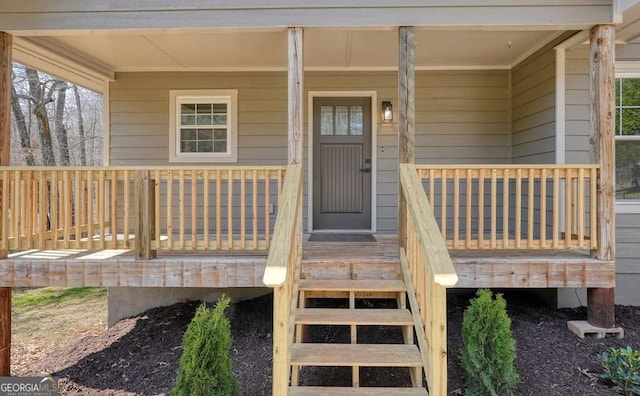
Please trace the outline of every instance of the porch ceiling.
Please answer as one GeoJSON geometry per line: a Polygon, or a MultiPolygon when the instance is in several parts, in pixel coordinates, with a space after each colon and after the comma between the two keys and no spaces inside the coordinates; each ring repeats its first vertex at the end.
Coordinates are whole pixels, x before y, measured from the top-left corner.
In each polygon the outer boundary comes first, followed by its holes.
{"type": "MultiPolygon", "coordinates": [[[[285,28],[235,30],[214,29],[128,31],[97,31],[67,35],[42,36],[30,38],[49,48],[54,48],[75,58],[87,59],[112,71],[261,70],[286,70],[287,38],[285,28]]],[[[469,29],[437,30],[418,28],[416,32],[416,68],[508,68],[558,35],[559,31],[521,31],[469,29]]],[[[396,69],[398,60],[397,29],[310,29],[305,29],[305,69],[310,70],[376,69],[381,70],[396,69]]]]}

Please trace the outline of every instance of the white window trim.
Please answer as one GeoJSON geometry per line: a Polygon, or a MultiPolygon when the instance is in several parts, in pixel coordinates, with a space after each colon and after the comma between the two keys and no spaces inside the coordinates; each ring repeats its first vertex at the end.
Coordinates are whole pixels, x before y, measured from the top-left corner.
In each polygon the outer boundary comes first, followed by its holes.
{"type": "Polygon", "coordinates": [[[194,163],[226,163],[237,162],[237,94],[238,90],[169,90],[169,162],[194,163]],[[190,100],[194,102],[223,102],[228,104],[228,108],[227,153],[180,153],[179,130],[178,114],[181,100],[190,100]]]}
{"type": "MultiPolygon", "coordinates": [[[[615,212],[622,214],[636,214],[640,213],[640,200],[621,200],[615,199],[615,212]]],[[[634,65],[630,65],[625,62],[623,67],[625,71],[616,73],[615,78],[640,78],[640,62],[633,62],[634,65]]],[[[614,133],[614,143],[617,141],[640,141],[640,137],[619,135],[617,129],[614,133]]],[[[616,69],[622,63],[616,62],[616,69]]],[[[618,106],[616,102],[616,109],[618,106]]]]}

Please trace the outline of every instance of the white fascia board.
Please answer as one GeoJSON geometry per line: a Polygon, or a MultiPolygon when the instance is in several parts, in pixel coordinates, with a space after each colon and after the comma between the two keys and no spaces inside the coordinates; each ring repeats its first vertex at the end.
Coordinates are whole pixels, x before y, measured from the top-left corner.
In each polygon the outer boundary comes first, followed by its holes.
{"type": "Polygon", "coordinates": [[[78,85],[97,92],[104,93],[105,83],[115,79],[114,73],[111,69],[72,50],[60,47],[48,40],[43,38],[14,37],[13,52],[13,60],[37,69],[78,85]]]}

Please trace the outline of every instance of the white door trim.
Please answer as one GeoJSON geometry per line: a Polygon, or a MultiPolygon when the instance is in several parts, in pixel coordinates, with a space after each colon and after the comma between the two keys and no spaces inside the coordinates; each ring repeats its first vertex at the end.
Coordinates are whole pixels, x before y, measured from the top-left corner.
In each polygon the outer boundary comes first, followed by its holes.
{"type": "Polygon", "coordinates": [[[377,91],[308,91],[308,109],[307,126],[308,148],[307,184],[308,206],[307,214],[308,220],[307,229],[312,232],[313,230],[313,128],[313,99],[317,97],[369,97],[371,101],[371,171],[371,227],[370,232],[376,232],[377,228],[377,185],[376,181],[377,177],[377,125],[378,121],[377,100],[377,91]]]}

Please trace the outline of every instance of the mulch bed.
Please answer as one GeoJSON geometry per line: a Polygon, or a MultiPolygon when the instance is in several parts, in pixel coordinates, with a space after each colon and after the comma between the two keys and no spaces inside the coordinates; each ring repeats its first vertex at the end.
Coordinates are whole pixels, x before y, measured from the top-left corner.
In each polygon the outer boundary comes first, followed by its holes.
{"type": "MultiPolygon", "coordinates": [[[[130,395],[169,394],[177,371],[183,334],[199,303],[189,302],[150,310],[138,316],[123,320],[99,336],[84,338],[72,346],[47,356],[31,368],[31,374],[53,373],[61,379],[62,394],[130,395]]],[[[521,377],[517,395],[602,395],[613,394],[595,375],[601,370],[595,355],[610,348],[629,345],[640,350],[640,307],[616,306],[617,321],[625,330],[625,338],[621,340],[611,337],[603,339],[588,338],[581,340],[566,330],[566,320],[587,318],[585,308],[554,311],[510,295],[506,299],[518,350],[516,365],[521,377]]],[[[240,380],[242,395],[269,395],[271,388],[272,298],[271,295],[235,304],[228,311],[234,339],[232,354],[235,373],[240,380]]],[[[466,299],[452,296],[449,306],[449,393],[462,395],[463,381],[459,355],[461,344],[460,330],[466,299]]],[[[409,380],[404,372],[389,372],[378,369],[361,372],[362,385],[376,386],[394,379],[403,384],[409,380]]],[[[349,371],[313,370],[308,369],[303,372],[302,382],[310,384],[332,378],[336,385],[349,383],[349,371]]],[[[312,332],[312,339],[332,339],[343,343],[344,329],[326,327],[312,332]]],[[[398,338],[398,333],[384,328],[383,336],[361,335],[374,341],[387,342],[398,338]]]]}

